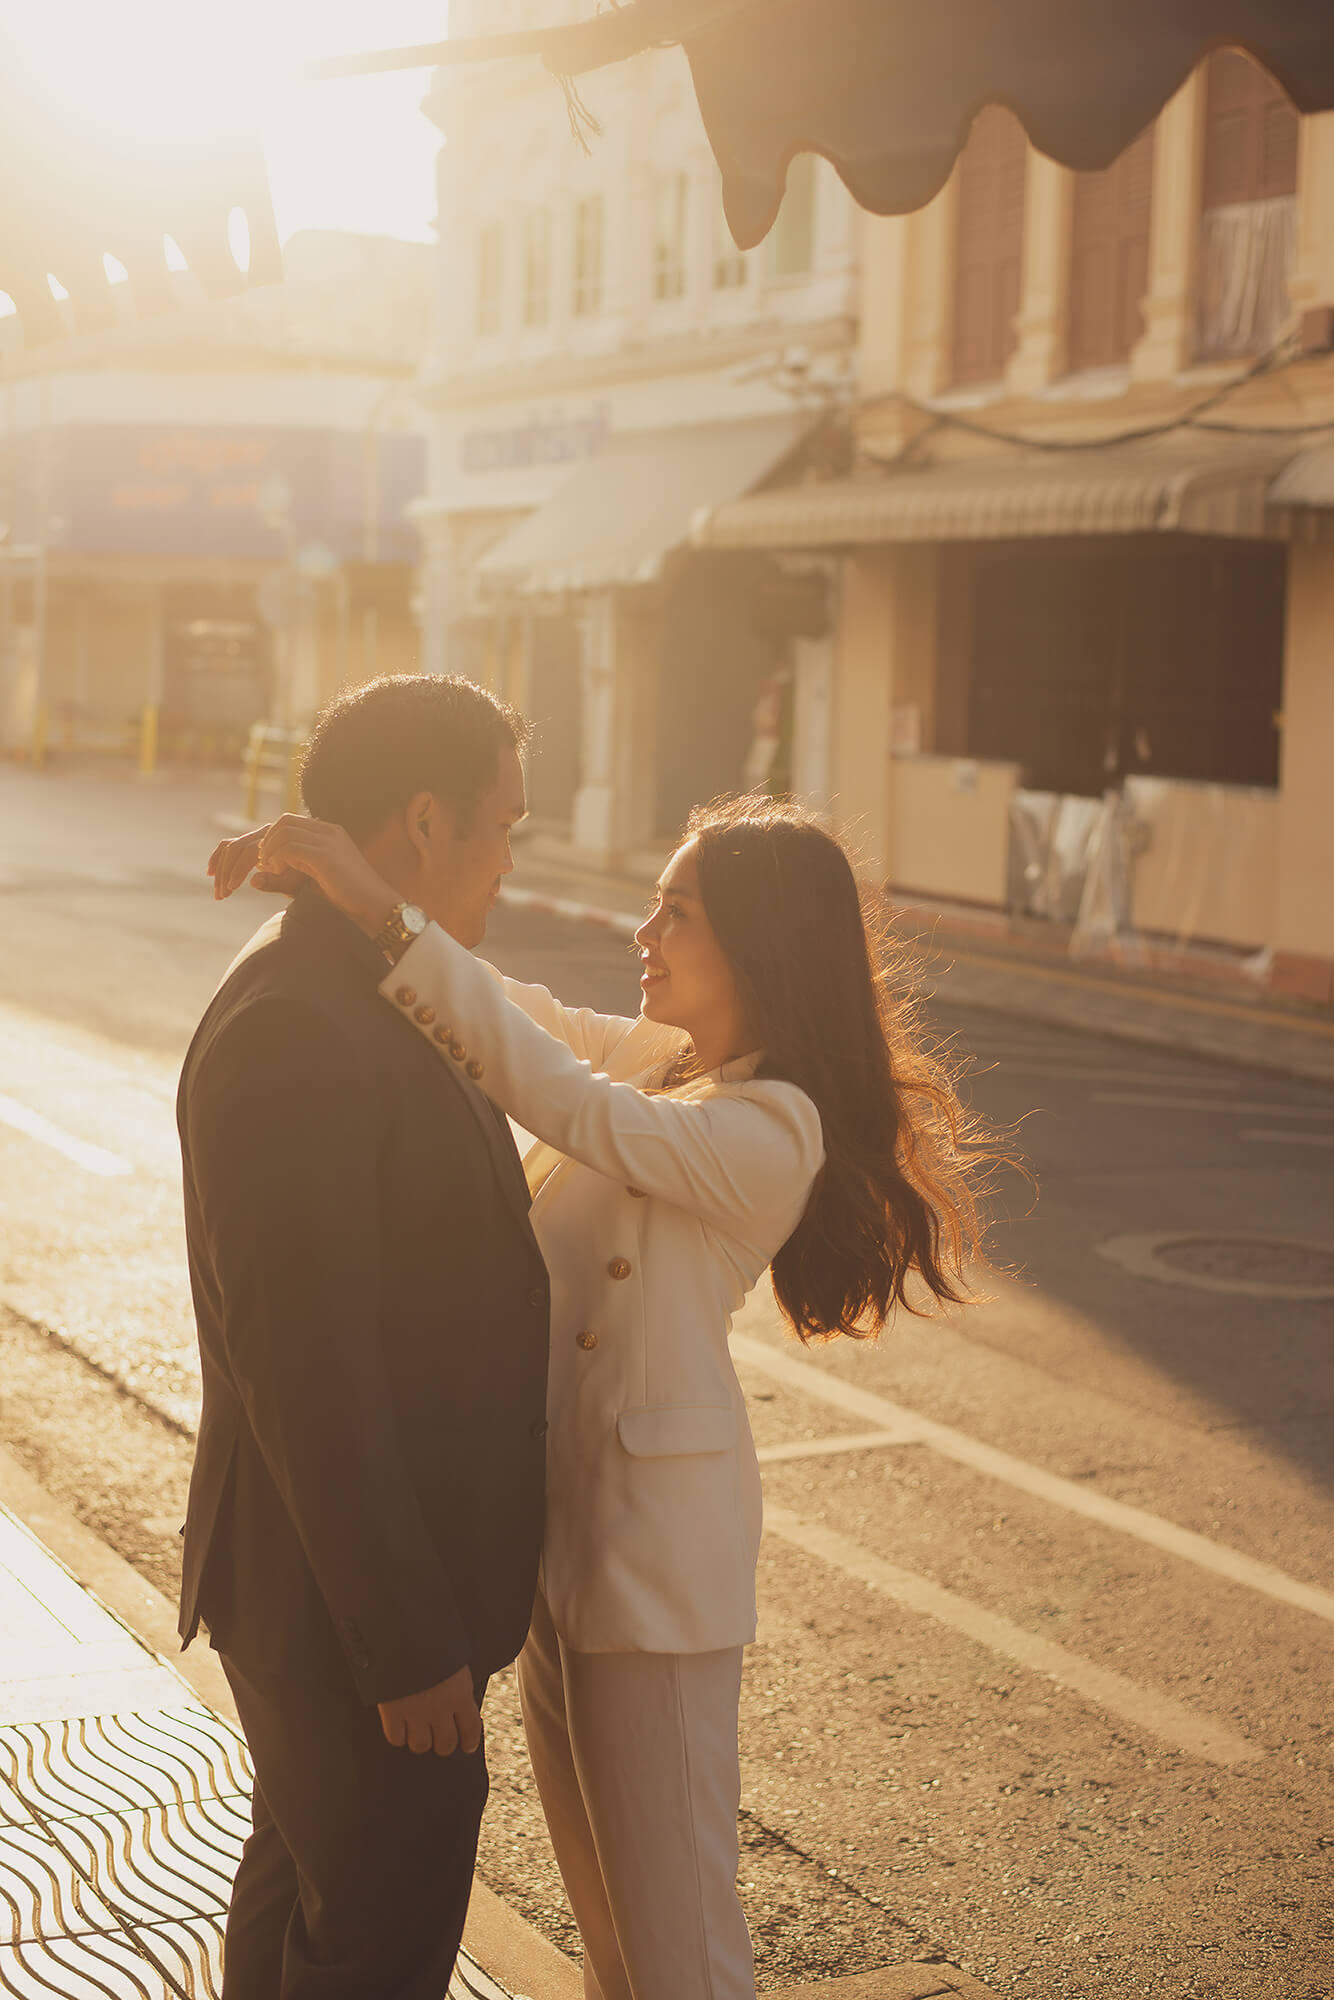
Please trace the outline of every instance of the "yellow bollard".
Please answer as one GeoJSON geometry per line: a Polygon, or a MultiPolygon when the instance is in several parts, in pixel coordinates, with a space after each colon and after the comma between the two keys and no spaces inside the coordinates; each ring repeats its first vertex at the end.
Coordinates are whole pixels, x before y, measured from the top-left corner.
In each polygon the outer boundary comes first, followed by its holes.
{"type": "Polygon", "coordinates": [[[139,766],[140,776],[151,777],[156,769],[159,726],[159,710],[154,704],[143,709],[141,720],[139,766]]]}
{"type": "Polygon", "coordinates": [[[33,770],[40,770],[44,768],[46,760],[48,733],[48,717],[45,707],[38,707],[34,716],[31,759],[33,770]]]}

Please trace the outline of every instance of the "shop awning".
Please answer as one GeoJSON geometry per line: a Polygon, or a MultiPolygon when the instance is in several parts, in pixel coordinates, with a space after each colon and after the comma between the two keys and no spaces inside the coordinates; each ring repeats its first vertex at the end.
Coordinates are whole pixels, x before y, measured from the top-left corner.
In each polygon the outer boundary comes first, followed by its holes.
{"type": "Polygon", "coordinates": [[[322,74],[535,53],[567,80],[654,46],[677,42],[686,48],[706,129],[722,173],[727,219],[741,248],[757,245],[776,218],[789,160],[803,150],[827,157],[861,206],[878,213],[904,213],[924,204],[946,180],[976,111],[990,101],[1011,106],[1040,150],[1075,170],[1105,168],[1145,128],[1205,54],[1222,44],[1245,48],[1270,70],[1303,113],[1334,109],[1334,28],[1329,0],[1002,0],[718,0],[626,0],[577,24],[385,52],[314,66],[322,74]]]}
{"type": "Polygon", "coordinates": [[[1334,442],[1326,441],[1301,452],[1287,464],[1273,484],[1270,496],[1271,504],[1281,507],[1334,509],[1334,442]]]}
{"type": "Polygon", "coordinates": [[[540,596],[654,582],[671,552],[688,543],[695,518],[747,492],[779,466],[810,426],[807,418],[779,415],[712,424],[627,432],[614,435],[598,455],[575,472],[561,489],[487,553],[476,570],[481,587],[495,594],[540,596]]]}
{"type": "Polygon", "coordinates": [[[1270,485],[1295,452],[1290,440],[1185,439],[1175,436],[1160,443],[939,463],[849,479],[782,487],[720,506],[695,528],[696,545],[715,549],[762,550],[846,547],[870,544],[1168,532],[1245,537],[1276,537],[1282,532],[1271,511],[1270,485]]]}

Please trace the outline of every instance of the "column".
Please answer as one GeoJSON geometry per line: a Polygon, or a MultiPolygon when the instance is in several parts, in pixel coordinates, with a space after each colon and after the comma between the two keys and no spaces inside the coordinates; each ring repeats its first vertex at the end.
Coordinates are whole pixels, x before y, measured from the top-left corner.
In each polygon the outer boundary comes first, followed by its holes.
{"type": "Polygon", "coordinates": [[[428,499],[416,504],[411,512],[422,542],[419,597],[421,608],[421,665],[423,674],[442,675],[449,672],[450,634],[454,573],[452,515],[428,499]]]}
{"type": "Polygon", "coordinates": [[[1014,395],[1033,396],[1065,373],[1074,175],[1030,146],[1027,167],[1020,307],[1015,321],[1017,344],[1006,371],[1007,386],[1014,395]]]}
{"type": "Polygon", "coordinates": [[[882,881],[890,875],[889,770],[890,720],[893,697],[893,553],[884,548],[855,552],[845,560],[835,635],[831,770],[834,818],[850,842],[856,864],[882,881]]]}
{"type": "Polygon", "coordinates": [[[1334,111],[1302,118],[1300,129],[1296,260],[1289,292],[1295,317],[1317,306],[1334,304],[1334,111]]]}
{"type": "Polygon", "coordinates": [[[1130,357],[1131,378],[1138,381],[1171,380],[1191,363],[1194,352],[1194,280],[1199,227],[1204,126],[1204,71],[1198,67],[1161,113],[1155,128],[1148,284],[1143,302],[1144,330],[1130,357]]]}
{"type": "Polygon", "coordinates": [[[953,304],[953,269],[958,181],[956,173],[926,207],[906,219],[903,277],[906,310],[902,386],[918,398],[930,399],[951,386],[951,327],[953,304]]]}
{"type": "Polygon", "coordinates": [[[1334,643],[1334,548],[1296,544],[1290,550],[1282,722],[1272,982],[1276,990],[1334,1007],[1334,901],[1329,890],[1334,878],[1334,818],[1329,809],[1330,768],[1334,755],[1334,677],[1328,670],[1334,643]]]}
{"type": "Polygon", "coordinates": [[[607,868],[617,863],[627,843],[623,791],[620,781],[629,722],[627,677],[623,662],[618,659],[617,604],[615,592],[605,591],[588,596],[577,614],[580,649],[581,740],[580,784],[574,796],[572,822],[573,845],[591,861],[607,868]]]}

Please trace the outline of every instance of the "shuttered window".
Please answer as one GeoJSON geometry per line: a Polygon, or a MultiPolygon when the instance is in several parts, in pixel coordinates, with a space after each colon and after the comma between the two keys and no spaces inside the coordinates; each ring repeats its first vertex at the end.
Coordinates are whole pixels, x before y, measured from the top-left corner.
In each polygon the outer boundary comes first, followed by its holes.
{"type": "Polygon", "coordinates": [[[1074,371],[1125,362],[1143,329],[1141,302],[1147,286],[1154,136],[1151,126],[1107,170],[1076,175],[1073,204],[1068,345],[1069,367],[1074,371]]]}
{"type": "Polygon", "coordinates": [[[955,385],[999,380],[1016,343],[1014,324],[1020,301],[1027,140],[1016,118],[1004,107],[988,106],[978,114],[959,162],[952,370],[955,385]]]}
{"type": "Polygon", "coordinates": [[[1197,351],[1204,360],[1240,357],[1266,352],[1280,338],[1290,315],[1288,284],[1295,255],[1299,117],[1283,91],[1268,73],[1239,51],[1223,50],[1210,57],[1206,71],[1205,135],[1199,260],[1197,351]]]}
{"type": "Polygon", "coordinates": [[[1247,55],[1226,49],[1209,58],[1206,76],[1206,123],[1203,206],[1205,210],[1233,204],[1293,195],[1297,187],[1298,115],[1279,84],[1247,55]]]}

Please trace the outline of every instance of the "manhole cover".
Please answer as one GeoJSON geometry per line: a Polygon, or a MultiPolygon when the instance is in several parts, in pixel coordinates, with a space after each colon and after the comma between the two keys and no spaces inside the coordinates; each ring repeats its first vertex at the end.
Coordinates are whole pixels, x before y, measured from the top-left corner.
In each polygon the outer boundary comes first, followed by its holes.
{"type": "Polygon", "coordinates": [[[1210,1290],[1263,1298],[1316,1301],[1334,1299],[1334,1245],[1299,1239],[1238,1235],[1224,1237],[1160,1232],[1118,1236],[1096,1246],[1098,1253],[1138,1276],[1210,1290]]]}

